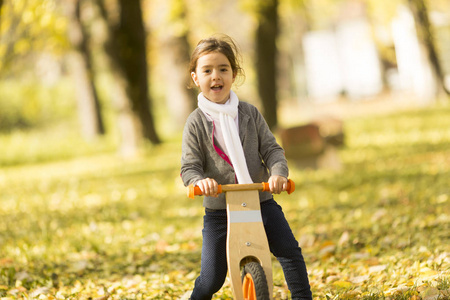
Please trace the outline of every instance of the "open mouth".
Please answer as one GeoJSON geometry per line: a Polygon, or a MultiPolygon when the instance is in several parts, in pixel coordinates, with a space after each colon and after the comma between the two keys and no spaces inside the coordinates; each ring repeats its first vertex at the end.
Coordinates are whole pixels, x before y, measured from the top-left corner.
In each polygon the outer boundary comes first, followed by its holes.
{"type": "Polygon", "coordinates": [[[224,85],[220,85],[216,84],[218,85],[214,85],[210,88],[214,91],[218,91],[222,90],[223,86],[224,85]]]}

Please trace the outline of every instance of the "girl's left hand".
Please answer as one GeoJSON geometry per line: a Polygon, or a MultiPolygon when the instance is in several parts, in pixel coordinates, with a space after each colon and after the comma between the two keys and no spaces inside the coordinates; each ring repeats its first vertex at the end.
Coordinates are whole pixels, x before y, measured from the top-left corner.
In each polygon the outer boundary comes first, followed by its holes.
{"type": "Polygon", "coordinates": [[[282,176],[276,175],[272,175],[268,180],[270,191],[275,194],[279,194],[283,191],[286,191],[287,187],[287,182],[288,182],[287,178],[282,176]]]}

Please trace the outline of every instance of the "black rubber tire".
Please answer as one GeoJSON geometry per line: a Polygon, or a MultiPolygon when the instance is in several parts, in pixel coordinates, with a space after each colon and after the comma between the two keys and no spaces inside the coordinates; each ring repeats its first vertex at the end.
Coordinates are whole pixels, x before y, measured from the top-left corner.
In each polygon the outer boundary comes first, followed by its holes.
{"type": "Polygon", "coordinates": [[[260,264],[256,262],[250,262],[245,264],[243,269],[242,276],[242,283],[246,274],[250,274],[253,280],[255,286],[256,296],[257,300],[270,300],[269,294],[269,290],[267,281],[264,270],[260,264]]]}

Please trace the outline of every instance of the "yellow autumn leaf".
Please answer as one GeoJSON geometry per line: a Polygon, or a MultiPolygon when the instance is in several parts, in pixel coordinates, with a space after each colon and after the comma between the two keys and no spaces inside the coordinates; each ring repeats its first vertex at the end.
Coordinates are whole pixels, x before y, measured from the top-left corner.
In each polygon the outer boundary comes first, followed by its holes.
{"type": "Polygon", "coordinates": [[[422,293],[421,291],[421,296],[424,297],[429,297],[437,295],[439,295],[439,290],[437,288],[433,287],[430,287],[426,288],[422,293]]]}
{"type": "Polygon", "coordinates": [[[411,280],[409,281],[405,284],[409,287],[415,286],[416,283],[413,281],[411,280]]]}
{"type": "Polygon", "coordinates": [[[351,287],[352,287],[352,283],[347,281],[336,281],[332,284],[337,288],[343,289],[347,289],[351,287]]]}

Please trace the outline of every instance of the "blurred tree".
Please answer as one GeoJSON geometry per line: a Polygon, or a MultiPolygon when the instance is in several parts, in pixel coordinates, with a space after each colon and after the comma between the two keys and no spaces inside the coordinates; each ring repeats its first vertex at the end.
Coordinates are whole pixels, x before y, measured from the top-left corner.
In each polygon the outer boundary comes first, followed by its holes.
{"type": "Polygon", "coordinates": [[[374,40],[381,63],[380,65],[383,84],[385,88],[390,88],[389,76],[389,72],[398,67],[397,62],[396,51],[393,39],[391,37],[390,30],[393,20],[398,15],[398,8],[401,4],[402,0],[367,0],[367,14],[372,30],[374,40]]]}
{"type": "Polygon", "coordinates": [[[2,130],[12,130],[18,128],[26,128],[48,124],[62,116],[62,111],[58,109],[71,102],[71,97],[55,98],[51,91],[57,90],[58,81],[60,78],[62,69],[61,64],[63,54],[68,48],[65,19],[56,6],[54,0],[15,0],[13,1],[2,1],[0,24],[0,76],[2,97],[0,97],[0,125],[2,130]],[[53,105],[57,100],[62,106],[53,105]]]}
{"type": "Polygon", "coordinates": [[[17,74],[22,74],[26,71],[35,71],[30,66],[36,67],[35,63],[44,52],[54,57],[56,57],[66,50],[67,42],[65,27],[66,23],[63,17],[59,13],[55,4],[54,0],[16,0],[14,1],[2,1],[0,24],[0,64],[1,76],[5,77],[17,74]]]}
{"type": "Polygon", "coordinates": [[[450,91],[446,87],[444,81],[444,73],[441,66],[436,48],[434,38],[433,28],[430,22],[428,15],[428,6],[425,0],[408,0],[409,6],[414,16],[415,21],[419,40],[421,41],[425,48],[434,73],[437,85],[437,92],[440,93],[445,92],[450,96],[450,91]]]}
{"type": "Polygon", "coordinates": [[[118,121],[122,137],[122,154],[127,155],[133,155],[137,150],[139,141],[142,137],[155,144],[161,143],[155,128],[148,84],[146,34],[143,22],[141,1],[111,0],[95,1],[99,6],[101,14],[107,25],[109,34],[105,47],[113,67],[117,90],[115,94],[117,107],[119,111],[118,121]]]}
{"type": "Polygon", "coordinates": [[[305,61],[303,45],[303,36],[310,30],[313,23],[311,17],[309,8],[307,6],[307,0],[282,0],[279,6],[279,26],[278,49],[279,53],[278,58],[278,96],[282,99],[299,99],[303,96],[307,96],[307,89],[305,71],[305,61]]]}
{"type": "Polygon", "coordinates": [[[82,21],[82,14],[83,0],[65,1],[69,22],[68,31],[69,39],[73,47],[73,50],[70,55],[69,63],[72,70],[76,85],[77,99],[79,111],[79,117],[83,134],[85,138],[92,139],[105,133],[98,95],[94,82],[94,74],[92,66],[92,59],[91,54],[88,48],[89,40],[89,35],[82,21]]]}
{"type": "MultiPolygon", "coordinates": [[[[1,20],[2,10],[3,4],[3,0],[0,0],[0,23],[1,25],[1,20]]],[[[1,31],[1,27],[0,29],[1,31]]]]}
{"type": "Polygon", "coordinates": [[[178,128],[182,128],[188,115],[197,107],[196,95],[196,91],[192,89],[187,89],[191,81],[188,70],[191,49],[188,40],[190,30],[187,21],[187,9],[185,0],[170,0],[172,1],[158,2],[159,8],[158,13],[165,13],[166,17],[159,27],[160,35],[160,41],[159,55],[161,56],[162,72],[166,82],[166,94],[167,106],[173,122],[178,128]]]}
{"type": "Polygon", "coordinates": [[[277,76],[276,58],[277,54],[278,19],[278,0],[259,1],[257,7],[258,24],[256,31],[256,67],[258,87],[258,92],[263,105],[265,119],[271,128],[275,127],[278,123],[277,114],[277,107],[278,103],[276,82],[277,76]]]}

